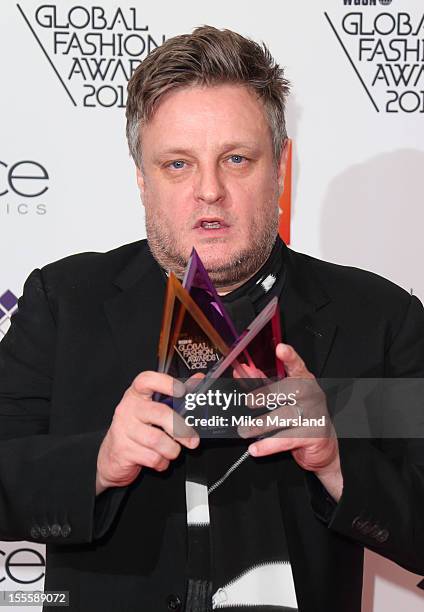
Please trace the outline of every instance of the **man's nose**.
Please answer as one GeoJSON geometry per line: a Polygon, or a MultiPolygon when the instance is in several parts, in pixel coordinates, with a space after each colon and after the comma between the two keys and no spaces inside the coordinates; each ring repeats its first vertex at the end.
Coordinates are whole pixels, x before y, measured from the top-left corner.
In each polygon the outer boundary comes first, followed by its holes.
{"type": "Polygon", "coordinates": [[[195,199],[203,203],[210,204],[219,203],[224,199],[225,193],[225,186],[218,167],[212,164],[206,167],[199,168],[195,178],[194,191],[195,199]]]}

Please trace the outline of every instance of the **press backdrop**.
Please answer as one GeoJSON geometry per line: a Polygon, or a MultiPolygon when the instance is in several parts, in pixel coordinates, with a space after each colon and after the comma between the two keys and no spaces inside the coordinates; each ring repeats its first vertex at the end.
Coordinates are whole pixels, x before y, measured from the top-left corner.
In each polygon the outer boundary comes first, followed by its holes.
{"type": "MultiPolygon", "coordinates": [[[[424,8],[422,0],[283,0],[195,2],[110,1],[64,0],[46,4],[33,0],[2,0],[0,7],[0,338],[5,334],[24,281],[32,269],[77,251],[105,250],[145,237],[144,220],[124,134],[125,83],[142,58],[167,38],[204,24],[230,28],[267,43],[294,86],[288,107],[288,129],[293,142],[291,209],[288,188],[282,203],[284,232],[294,249],[328,260],[376,271],[424,299],[422,228],[424,220],[423,191],[424,157],[424,8]]],[[[364,605],[365,612],[419,612],[424,604],[423,592],[414,586],[420,579],[371,553],[366,554],[364,605]]],[[[44,577],[44,547],[28,542],[0,543],[0,589],[42,589],[44,577]]]]}

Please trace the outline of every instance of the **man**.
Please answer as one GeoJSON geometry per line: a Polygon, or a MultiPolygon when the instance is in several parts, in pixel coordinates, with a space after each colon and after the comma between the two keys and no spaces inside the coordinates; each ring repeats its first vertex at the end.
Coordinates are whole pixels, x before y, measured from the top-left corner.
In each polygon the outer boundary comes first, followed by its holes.
{"type": "Polygon", "coordinates": [[[364,545],[418,573],[424,570],[424,448],[421,441],[337,439],[331,425],[322,437],[276,436],[252,442],[259,432],[242,431],[242,438],[228,442],[200,440],[193,429],[185,437],[174,438],[172,409],[151,399],[154,393],[183,394],[184,386],[155,371],[166,275],[169,270],[181,277],[193,245],[241,330],[276,292],[279,296],[285,343],[276,349],[290,379],[382,377],[421,377],[424,372],[424,315],[419,301],[391,283],[368,273],[323,262],[289,250],[278,238],[278,196],[284,184],[286,141],[284,107],[289,85],[266,49],[234,32],[205,27],[167,41],[142,62],[128,85],[127,134],[146,215],[147,240],[103,254],[79,254],[31,273],[10,330],[0,347],[0,405],[2,441],[0,448],[0,538],[33,540],[47,543],[46,590],[69,590],[71,610],[133,611],[233,609],[324,611],[360,611],[364,545]],[[264,278],[276,279],[270,291],[264,278]]]}

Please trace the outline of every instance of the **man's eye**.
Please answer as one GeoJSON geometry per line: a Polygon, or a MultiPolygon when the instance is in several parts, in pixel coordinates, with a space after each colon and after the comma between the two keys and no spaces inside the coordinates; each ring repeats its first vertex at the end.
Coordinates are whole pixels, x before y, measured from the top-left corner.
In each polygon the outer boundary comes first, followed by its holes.
{"type": "Polygon", "coordinates": [[[180,160],[175,160],[169,164],[169,167],[173,169],[180,169],[184,167],[185,163],[184,161],[180,160]]]}
{"type": "Polygon", "coordinates": [[[230,158],[230,160],[236,164],[240,164],[246,159],[244,156],[238,155],[232,155],[230,158]]]}

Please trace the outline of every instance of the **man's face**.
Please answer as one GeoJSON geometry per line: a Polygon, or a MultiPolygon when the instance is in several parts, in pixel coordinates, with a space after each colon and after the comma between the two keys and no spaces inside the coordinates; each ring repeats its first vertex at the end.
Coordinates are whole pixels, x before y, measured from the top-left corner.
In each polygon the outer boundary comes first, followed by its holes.
{"type": "Polygon", "coordinates": [[[278,197],[284,170],[284,159],[278,166],[275,162],[270,129],[267,122],[263,105],[247,87],[240,85],[225,84],[214,86],[193,86],[170,92],[163,97],[149,122],[141,130],[142,170],[137,169],[137,179],[146,213],[146,229],[148,241],[153,254],[162,266],[181,277],[194,245],[216,286],[229,287],[245,280],[255,273],[268,256],[278,231],[278,197]]]}

